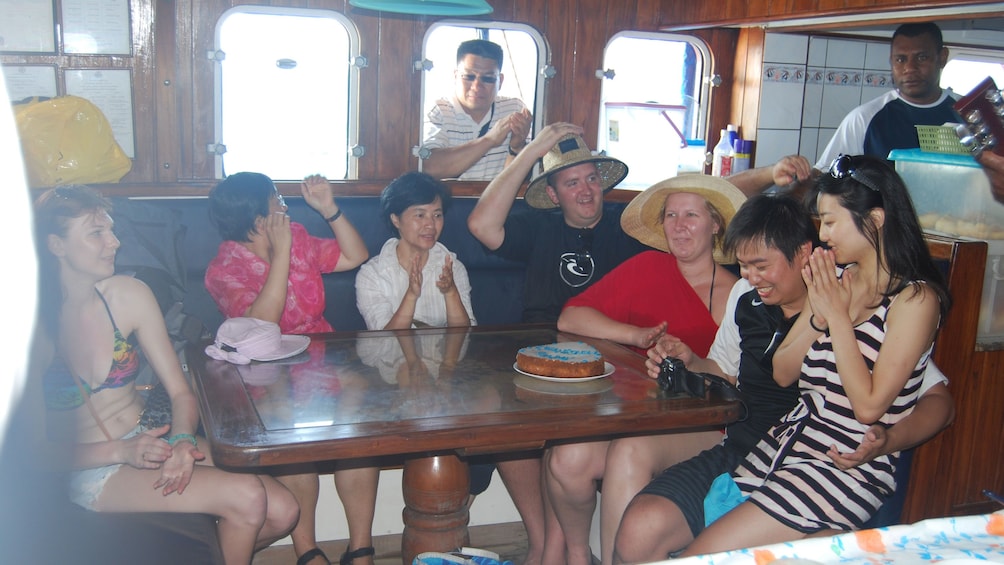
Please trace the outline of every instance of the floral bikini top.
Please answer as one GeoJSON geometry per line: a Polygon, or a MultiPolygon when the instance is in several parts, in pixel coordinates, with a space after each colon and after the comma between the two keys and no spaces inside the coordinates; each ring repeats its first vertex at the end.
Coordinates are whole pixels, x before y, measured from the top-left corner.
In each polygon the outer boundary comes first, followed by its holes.
{"type": "MultiPolygon", "coordinates": [[[[84,390],[88,396],[95,394],[103,390],[123,387],[136,380],[139,370],[139,356],[134,333],[127,341],[123,336],[116,324],[106,301],[101,293],[95,289],[102,301],[114,329],[114,348],[112,362],[107,378],[97,387],[91,388],[87,382],[81,379],[84,390]]],[[[64,360],[57,351],[55,358],[43,377],[43,387],[46,407],[50,410],[56,411],[76,409],[84,404],[85,400],[70,371],[64,360]]]]}

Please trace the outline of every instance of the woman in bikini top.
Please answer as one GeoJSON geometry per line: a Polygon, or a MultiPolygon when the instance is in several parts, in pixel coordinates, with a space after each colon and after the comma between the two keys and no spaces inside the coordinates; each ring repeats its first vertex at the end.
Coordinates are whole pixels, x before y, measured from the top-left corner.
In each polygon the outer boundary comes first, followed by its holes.
{"type": "Polygon", "coordinates": [[[89,397],[105,390],[127,386],[136,380],[139,367],[139,358],[135,333],[128,340],[124,338],[118,327],[103,295],[95,288],[97,294],[105,308],[114,331],[113,351],[111,367],[104,382],[93,388],[81,379],[73,375],[63,359],[57,351],[51,365],[43,377],[46,407],[50,410],[71,410],[85,405],[85,395],[89,397]],[[82,385],[76,384],[79,379],[82,385]]]}
{"type": "Polygon", "coordinates": [[[40,295],[49,298],[41,303],[31,367],[46,367],[45,374],[30,376],[25,397],[36,409],[28,411],[36,456],[69,467],[71,500],[91,510],[122,512],[195,512],[216,515],[222,552],[226,563],[249,563],[255,550],[285,535],[296,522],[299,507],[287,489],[270,477],[225,472],[212,466],[195,434],[198,424],[197,404],[169,340],[161,313],[152,293],[140,280],[114,274],[114,263],[119,241],[113,233],[109,202],[92,189],[81,186],[55,188],[43,194],[35,204],[36,241],[39,254],[40,295]],[[153,368],[171,400],[172,424],[147,431],[137,423],[144,404],[135,386],[140,349],[153,368]]]}

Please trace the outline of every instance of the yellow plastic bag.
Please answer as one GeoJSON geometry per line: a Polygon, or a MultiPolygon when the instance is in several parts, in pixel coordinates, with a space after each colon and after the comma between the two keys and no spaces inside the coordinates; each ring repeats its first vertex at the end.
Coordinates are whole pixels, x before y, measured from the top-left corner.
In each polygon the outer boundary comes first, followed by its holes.
{"type": "Polygon", "coordinates": [[[13,106],[21,143],[29,185],[34,188],[71,184],[116,183],[131,170],[132,161],[115,141],[110,124],[99,108],[86,99],[74,96],[65,96],[43,100],[35,99],[13,106]]]}

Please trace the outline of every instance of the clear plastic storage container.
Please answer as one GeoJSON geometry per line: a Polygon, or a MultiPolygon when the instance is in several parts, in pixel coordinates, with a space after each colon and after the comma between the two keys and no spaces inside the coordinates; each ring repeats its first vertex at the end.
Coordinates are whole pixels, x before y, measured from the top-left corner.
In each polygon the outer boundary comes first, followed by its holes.
{"type": "Polygon", "coordinates": [[[931,153],[918,150],[894,150],[889,154],[911,195],[924,231],[958,237],[987,240],[988,248],[976,341],[984,344],[1004,342],[1004,206],[993,199],[986,175],[971,156],[931,153]]]}
{"type": "Polygon", "coordinates": [[[988,240],[1004,240],[1004,205],[995,201],[991,193],[988,179],[977,162],[970,155],[941,154],[915,150],[893,150],[889,156],[895,163],[896,170],[903,179],[911,195],[922,226],[927,231],[949,235],[988,240]]]}

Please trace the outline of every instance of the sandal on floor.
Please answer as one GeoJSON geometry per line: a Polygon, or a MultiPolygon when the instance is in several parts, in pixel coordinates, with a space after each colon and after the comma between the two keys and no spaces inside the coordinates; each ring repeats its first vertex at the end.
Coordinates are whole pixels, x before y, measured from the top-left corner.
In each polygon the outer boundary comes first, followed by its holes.
{"type": "Polygon", "coordinates": [[[367,547],[362,547],[352,551],[347,547],[346,551],[342,554],[339,560],[339,565],[351,565],[354,559],[363,557],[372,556],[375,554],[375,549],[371,546],[367,547]]]}
{"type": "Polygon", "coordinates": [[[297,560],[295,565],[305,565],[317,557],[321,557],[330,565],[330,561],[322,550],[317,547],[315,547],[303,553],[297,560]]]}

